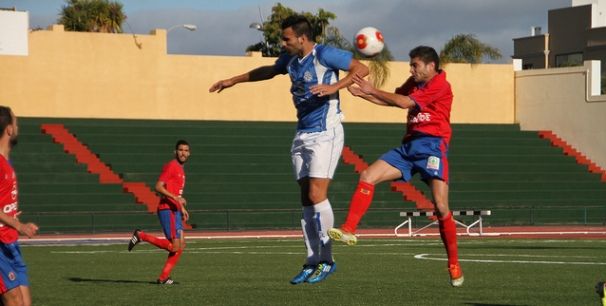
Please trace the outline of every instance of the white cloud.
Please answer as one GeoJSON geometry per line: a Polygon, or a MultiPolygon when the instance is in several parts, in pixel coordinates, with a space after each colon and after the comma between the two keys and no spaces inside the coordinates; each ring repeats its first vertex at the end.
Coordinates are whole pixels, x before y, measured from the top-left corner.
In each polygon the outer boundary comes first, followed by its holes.
{"type": "MultiPolygon", "coordinates": [[[[357,0],[308,1],[282,0],[282,4],[295,10],[315,12],[320,8],[333,12],[338,16],[332,23],[349,39],[362,27],[371,25],[381,29],[392,52],[397,60],[407,60],[408,51],[415,46],[422,44],[434,46],[438,51],[449,38],[458,33],[471,33],[482,41],[500,49],[503,55],[501,62],[507,62],[513,52],[513,38],[529,36],[531,26],[540,26],[547,31],[547,15],[549,9],[566,7],[570,5],[570,0],[537,0],[533,1],[517,0],[426,0],[422,1],[410,0],[385,0],[379,1],[357,0]]],[[[191,8],[185,7],[183,2],[180,6],[164,9],[157,6],[162,3],[156,0],[154,9],[145,9],[140,5],[131,11],[128,5],[128,1],[124,1],[129,23],[135,33],[146,33],[155,28],[167,28],[175,24],[194,23],[199,27],[195,33],[181,29],[171,31],[168,38],[169,52],[174,53],[220,55],[243,55],[246,47],[261,40],[261,33],[248,28],[249,23],[259,20],[259,7],[265,19],[269,16],[275,1],[262,0],[255,2],[244,2],[238,6],[213,10],[206,8],[209,4],[204,5],[191,2],[191,8]]],[[[31,13],[31,25],[44,27],[55,21],[60,5],[53,13],[43,14],[31,13]]]]}

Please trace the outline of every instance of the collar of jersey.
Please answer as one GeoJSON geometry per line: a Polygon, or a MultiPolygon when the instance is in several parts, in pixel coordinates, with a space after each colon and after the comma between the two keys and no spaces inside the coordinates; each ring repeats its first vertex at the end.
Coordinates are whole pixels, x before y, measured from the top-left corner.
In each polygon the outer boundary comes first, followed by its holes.
{"type": "Polygon", "coordinates": [[[318,44],[314,44],[314,45],[311,51],[303,57],[297,59],[299,64],[306,60],[310,55],[315,53],[315,49],[317,45],[318,44]]]}

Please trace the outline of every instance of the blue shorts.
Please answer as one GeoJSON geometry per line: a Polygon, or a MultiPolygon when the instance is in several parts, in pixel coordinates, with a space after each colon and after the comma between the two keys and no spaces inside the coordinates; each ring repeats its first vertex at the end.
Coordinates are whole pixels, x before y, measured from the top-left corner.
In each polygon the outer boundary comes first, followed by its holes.
{"type": "Polygon", "coordinates": [[[0,293],[3,294],[10,290],[19,286],[29,286],[29,282],[27,274],[27,269],[24,261],[23,260],[18,242],[7,244],[0,243],[0,293]]]}
{"type": "Polygon", "coordinates": [[[439,179],[448,183],[448,166],[447,153],[448,149],[447,145],[441,137],[421,136],[405,142],[399,147],[392,149],[379,158],[402,172],[402,180],[409,182],[414,174],[420,173],[422,179],[427,182],[432,179],[439,179]]]}
{"type": "Polygon", "coordinates": [[[182,215],[180,211],[175,211],[168,209],[164,210],[159,210],[158,215],[162,229],[166,238],[170,240],[173,240],[177,238],[181,238],[183,229],[182,222],[182,215]]]}

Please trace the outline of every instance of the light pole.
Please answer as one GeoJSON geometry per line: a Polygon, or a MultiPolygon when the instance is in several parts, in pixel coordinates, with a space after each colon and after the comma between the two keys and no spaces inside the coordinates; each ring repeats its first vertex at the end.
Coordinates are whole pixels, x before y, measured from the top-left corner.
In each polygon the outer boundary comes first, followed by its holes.
{"type": "Polygon", "coordinates": [[[179,28],[184,28],[190,31],[195,31],[197,30],[197,26],[193,24],[181,24],[177,25],[174,25],[167,29],[167,33],[174,29],[179,28]]]}
{"type": "Polygon", "coordinates": [[[197,26],[193,24],[178,24],[180,25],[175,25],[170,27],[166,30],[167,42],[167,47],[168,45],[168,33],[173,30],[179,28],[183,28],[189,31],[195,31],[197,30],[197,26]]]}
{"type": "Polygon", "coordinates": [[[250,30],[251,29],[253,29],[261,32],[262,34],[262,44],[263,44],[261,52],[263,55],[267,55],[269,51],[269,45],[267,41],[265,39],[263,27],[262,23],[254,22],[249,25],[250,30]]]}

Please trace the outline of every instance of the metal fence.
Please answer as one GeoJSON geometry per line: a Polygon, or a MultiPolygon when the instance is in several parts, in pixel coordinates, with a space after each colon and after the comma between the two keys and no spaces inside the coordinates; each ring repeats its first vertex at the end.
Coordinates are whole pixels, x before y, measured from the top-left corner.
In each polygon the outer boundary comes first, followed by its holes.
{"type": "MultiPolygon", "coordinates": [[[[39,225],[41,234],[92,233],[129,232],[136,228],[151,230],[160,230],[156,215],[145,212],[43,212],[29,214],[25,213],[20,217],[22,221],[33,222],[39,225]]],[[[223,210],[191,210],[189,223],[195,226],[197,230],[232,231],[257,229],[300,229],[301,209],[227,209],[223,210]]],[[[546,207],[486,208],[492,210],[492,215],[484,219],[484,226],[533,225],[606,225],[606,207],[594,206],[584,207],[546,207]]],[[[394,227],[403,221],[398,213],[407,209],[375,209],[371,208],[360,224],[360,228],[387,228],[394,227]]],[[[335,223],[340,224],[345,218],[347,209],[335,209],[335,223]]],[[[431,222],[424,218],[415,218],[413,227],[419,227],[431,222]]],[[[460,221],[467,222],[471,221],[473,217],[461,217],[460,221]]]]}

